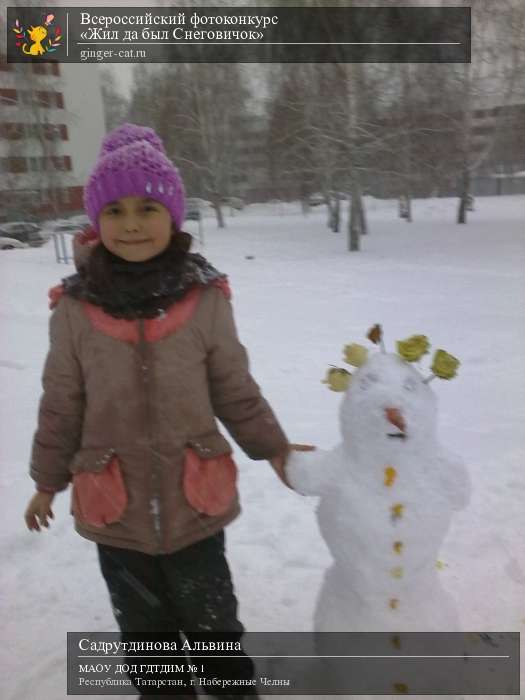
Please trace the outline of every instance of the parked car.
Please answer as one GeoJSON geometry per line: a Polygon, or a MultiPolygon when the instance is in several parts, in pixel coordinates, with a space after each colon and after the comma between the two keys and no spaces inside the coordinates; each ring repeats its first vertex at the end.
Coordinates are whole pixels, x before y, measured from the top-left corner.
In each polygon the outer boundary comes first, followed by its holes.
{"type": "MultiPolygon", "coordinates": [[[[324,193],[317,192],[310,195],[308,199],[309,204],[313,207],[328,203],[324,193]]],[[[329,194],[331,200],[346,200],[348,197],[347,193],[335,191],[330,191],[329,194]]]]}
{"type": "Polygon", "coordinates": [[[81,214],[69,218],[68,221],[73,224],[79,225],[82,229],[86,227],[90,227],[91,223],[89,217],[85,214],[81,214]]]}
{"type": "Polygon", "coordinates": [[[313,207],[321,205],[326,203],[326,201],[325,196],[321,193],[312,193],[308,198],[308,202],[311,207],[313,207]]]}
{"type": "Polygon", "coordinates": [[[3,236],[0,236],[0,250],[8,250],[18,248],[29,248],[28,244],[24,243],[17,239],[3,236]]]}
{"type": "Polygon", "coordinates": [[[40,233],[40,228],[36,223],[20,221],[22,222],[11,222],[0,225],[0,236],[16,239],[24,243],[26,243],[31,247],[39,247],[47,241],[40,233]]]}
{"type": "Polygon", "coordinates": [[[41,234],[47,241],[56,234],[68,234],[73,235],[83,230],[86,226],[71,220],[62,219],[64,220],[57,220],[46,222],[46,223],[41,231],[41,234]]]}
{"type": "Polygon", "coordinates": [[[244,209],[245,204],[243,199],[239,197],[231,196],[233,197],[225,197],[221,200],[223,204],[227,205],[234,209],[239,210],[244,209]]]}

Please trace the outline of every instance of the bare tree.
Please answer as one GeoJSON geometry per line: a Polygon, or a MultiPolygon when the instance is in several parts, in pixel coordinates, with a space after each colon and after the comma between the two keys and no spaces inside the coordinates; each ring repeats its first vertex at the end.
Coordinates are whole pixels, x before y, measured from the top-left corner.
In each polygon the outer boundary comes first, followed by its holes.
{"type": "Polygon", "coordinates": [[[114,73],[111,69],[107,67],[101,70],[101,86],[104,109],[106,131],[110,131],[128,119],[129,105],[129,101],[120,93],[114,73]]]}
{"type": "Polygon", "coordinates": [[[223,199],[230,194],[237,166],[236,153],[239,133],[247,116],[246,107],[248,92],[243,83],[242,74],[237,64],[223,64],[180,63],[165,65],[158,71],[138,76],[131,99],[131,115],[139,122],[153,124],[163,138],[170,154],[181,167],[189,190],[210,200],[215,208],[219,228],[224,226],[222,207],[223,199]]]}

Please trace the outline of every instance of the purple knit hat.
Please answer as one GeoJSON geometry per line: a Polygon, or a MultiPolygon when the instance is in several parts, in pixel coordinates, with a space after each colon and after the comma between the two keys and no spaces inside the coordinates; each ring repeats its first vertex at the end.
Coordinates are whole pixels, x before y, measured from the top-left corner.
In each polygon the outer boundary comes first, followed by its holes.
{"type": "Polygon", "coordinates": [[[137,196],[150,197],[160,202],[169,210],[175,226],[179,231],[184,220],[185,202],[185,190],[178,170],[168,158],[161,140],[152,128],[125,123],[104,137],[98,159],[84,188],[84,206],[94,228],[98,233],[98,220],[101,210],[107,203],[126,196],[137,196]]]}

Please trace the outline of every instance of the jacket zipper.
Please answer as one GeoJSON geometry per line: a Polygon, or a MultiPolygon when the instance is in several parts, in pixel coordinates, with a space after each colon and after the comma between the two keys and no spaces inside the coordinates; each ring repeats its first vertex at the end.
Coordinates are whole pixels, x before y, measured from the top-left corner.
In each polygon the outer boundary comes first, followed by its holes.
{"type": "Polygon", "coordinates": [[[147,343],[145,338],[144,325],[144,319],[138,318],[139,330],[139,346],[141,358],[141,375],[145,391],[146,403],[146,415],[147,431],[150,450],[152,454],[152,484],[150,504],[150,512],[153,517],[153,524],[158,553],[162,554],[162,536],[158,464],[154,443],[153,436],[154,431],[152,418],[150,365],[148,363],[147,343]]]}

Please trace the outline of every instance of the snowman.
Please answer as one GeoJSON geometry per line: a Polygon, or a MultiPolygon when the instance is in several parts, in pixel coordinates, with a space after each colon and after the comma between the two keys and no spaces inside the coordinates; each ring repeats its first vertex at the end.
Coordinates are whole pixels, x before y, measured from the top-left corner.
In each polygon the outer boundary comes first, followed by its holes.
{"type": "Polygon", "coordinates": [[[357,368],[353,374],[342,368],[331,368],[325,381],[332,390],[344,392],[340,410],[341,443],[330,451],[292,452],[287,465],[287,476],[292,488],[303,495],[320,497],[317,510],[319,528],[333,558],[333,563],[325,574],[314,616],[314,631],[379,632],[449,632],[461,630],[454,601],[441,585],[439,553],[454,512],[466,506],[470,491],[468,474],[463,464],[440,445],[436,435],[437,399],[429,384],[434,377],[452,379],[460,362],[441,349],[434,354],[431,375],[426,379],[412,366],[430,350],[426,336],[413,336],[397,343],[397,353],[386,353],[381,328],[376,324],[366,336],[378,347],[370,352],[364,346],[353,344],[345,347],[345,361],[357,368]]]}

